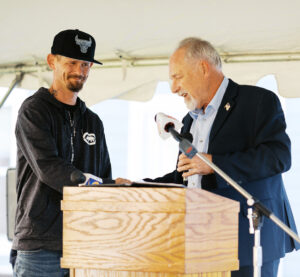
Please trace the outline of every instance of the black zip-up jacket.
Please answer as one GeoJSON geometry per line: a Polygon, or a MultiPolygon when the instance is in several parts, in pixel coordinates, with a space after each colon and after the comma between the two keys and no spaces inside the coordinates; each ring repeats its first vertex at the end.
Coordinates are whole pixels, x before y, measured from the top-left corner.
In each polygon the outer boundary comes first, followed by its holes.
{"type": "Polygon", "coordinates": [[[60,202],[62,198],[62,191],[64,186],[74,186],[70,179],[71,173],[77,169],[103,178],[105,182],[111,183],[111,166],[102,123],[98,116],[86,107],[85,103],[78,98],[76,107],[73,112],[67,109],[64,104],[58,101],[49,93],[48,89],[40,88],[34,95],[25,100],[19,111],[16,127],[17,151],[17,208],[15,224],[15,233],[12,248],[18,250],[32,250],[36,249],[57,250],[62,250],[62,213],[60,209],[60,202]]]}

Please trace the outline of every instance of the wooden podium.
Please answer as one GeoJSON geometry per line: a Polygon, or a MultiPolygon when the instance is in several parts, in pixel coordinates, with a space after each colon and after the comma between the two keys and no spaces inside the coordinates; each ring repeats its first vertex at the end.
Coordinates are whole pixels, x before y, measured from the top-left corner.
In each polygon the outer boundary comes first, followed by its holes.
{"type": "Polygon", "coordinates": [[[239,203],[235,201],[198,189],[168,188],[152,188],[76,187],[65,187],[61,205],[63,212],[63,256],[61,260],[61,267],[70,269],[70,276],[77,277],[85,276],[94,277],[102,276],[109,277],[150,277],[188,276],[217,277],[230,276],[230,271],[238,269],[238,221],[239,203]]]}

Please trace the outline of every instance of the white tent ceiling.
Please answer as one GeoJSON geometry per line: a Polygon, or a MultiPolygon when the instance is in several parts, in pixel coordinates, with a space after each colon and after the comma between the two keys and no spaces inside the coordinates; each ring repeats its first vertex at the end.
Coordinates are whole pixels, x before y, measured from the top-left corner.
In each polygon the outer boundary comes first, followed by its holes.
{"type": "Polygon", "coordinates": [[[92,34],[97,41],[96,57],[104,63],[103,67],[95,66],[81,95],[90,105],[105,99],[117,97],[125,99],[148,100],[153,94],[157,80],[168,80],[168,57],[181,39],[190,36],[197,36],[209,40],[221,53],[224,63],[223,67],[226,75],[240,83],[255,84],[258,79],[267,74],[274,74],[278,82],[280,95],[287,97],[300,97],[298,76],[300,69],[300,21],[299,16],[300,0],[273,1],[269,0],[254,0],[250,1],[232,0],[223,1],[219,0],[187,0],[183,1],[169,0],[87,0],[83,1],[59,0],[46,1],[38,0],[1,0],[0,19],[0,86],[9,86],[17,73],[22,71],[26,73],[20,86],[31,89],[35,89],[51,80],[51,75],[45,63],[45,57],[49,53],[54,35],[64,29],[77,28],[92,34]]]}

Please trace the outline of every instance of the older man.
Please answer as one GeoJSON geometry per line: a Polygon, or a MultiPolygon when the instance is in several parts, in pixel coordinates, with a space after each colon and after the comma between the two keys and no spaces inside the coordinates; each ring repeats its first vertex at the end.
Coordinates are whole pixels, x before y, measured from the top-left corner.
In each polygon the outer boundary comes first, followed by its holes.
{"type": "MultiPolygon", "coordinates": [[[[284,222],[296,232],[296,227],[283,183],[281,174],[289,169],[291,165],[290,144],[289,138],[285,131],[286,127],[284,115],[278,98],[273,92],[253,86],[239,85],[224,76],[222,72],[220,56],[209,42],[196,38],[187,38],[181,42],[170,58],[170,77],[172,81],[172,92],[182,96],[190,112],[183,119],[182,133],[191,132],[193,136],[193,143],[207,158],[218,166],[250,193],[259,199],[269,208],[284,222]]],[[[155,180],[145,179],[149,181],[182,183],[183,177],[188,178],[188,187],[200,187],[217,194],[239,201],[241,205],[241,211],[239,217],[239,250],[240,270],[232,273],[233,277],[243,277],[252,276],[252,257],[253,235],[249,235],[249,223],[247,217],[247,205],[246,200],[230,186],[197,156],[190,160],[183,154],[179,154],[177,170],[155,180]]],[[[262,277],[268,277],[277,276],[279,261],[286,253],[299,248],[299,244],[290,238],[270,220],[266,219],[263,226],[261,240],[263,248],[263,256],[262,277]]]]}
{"type": "MultiPolygon", "coordinates": [[[[49,66],[53,71],[53,82],[49,89],[42,87],[32,96],[25,100],[20,109],[16,126],[17,152],[17,207],[15,233],[12,248],[18,252],[14,269],[14,276],[46,277],[67,276],[69,271],[60,268],[60,260],[62,249],[62,213],[60,209],[63,187],[74,185],[70,178],[73,171],[80,170],[100,177],[107,183],[115,182],[111,179],[111,165],[102,122],[98,116],[86,107],[85,103],[77,96],[88,77],[91,66],[95,63],[102,64],[94,59],[95,41],[91,35],[78,30],[66,30],[57,34],[54,39],[51,51],[47,58],[49,66]]],[[[116,183],[122,183],[126,180],[117,178],[116,183]]]]}

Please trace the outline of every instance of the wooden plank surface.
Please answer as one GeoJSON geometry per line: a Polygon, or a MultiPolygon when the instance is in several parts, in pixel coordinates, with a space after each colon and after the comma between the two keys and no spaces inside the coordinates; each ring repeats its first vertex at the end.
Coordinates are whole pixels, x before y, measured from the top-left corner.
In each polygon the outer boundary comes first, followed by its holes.
{"type": "Polygon", "coordinates": [[[238,222],[239,202],[235,201],[207,192],[203,193],[203,191],[195,189],[190,189],[186,191],[186,206],[185,229],[185,273],[202,272],[225,271],[237,270],[239,268],[238,255],[238,222]]]}
{"type": "Polygon", "coordinates": [[[81,211],[114,212],[122,212],[135,213],[148,212],[154,213],[158,212],[169,213],[185,213],[185,203],[174,203],[170,204],[169,202],[155,203],[143,202],[145,203],[139,202],[134,202],[134,204],[129,205],[130,202],[111,202],[81,201],[70,201],[72,200],[67,201],[63,200],[61,203],[61,208],[65,211],[81,211]]]}
{"type": "Polygon", "coordinates": [[[84,201],[90,201],[113,202],[140,202],[144,203],[149,202],[151,203],[156,202],[178,202],[185,203],[185,189],[179,188],[131,188],[95,187],[64,187],[63,196],[63,200],[84,201]]]}
{"type": "Polygon", "coordinates": [[[128,270],[152,271],[154,266],[156,272],[173,271],[183,271],[184,255],[184,214],[150,213],[128,213],[70,212],[65,212],[63,234],[64,238],[63,247],[63,256],[67,259],[73,260],[76,264],[84,259],[85,267],[90,266],[94,268],[128,270]]]}
{"type": "Polygon", "coordinates": [[[230,277],[232,273],[228,272],[213,272],[209,273],[189,274],[165,273],[142,272],[137,272],[115,271],[105,271],[89,269],[75,269],[74,271],[74,275],[70,277],[230,277]]]}
{"type": "Polygon", "coordinates": [[[63,253],[62,266],[73,267],[79,264],[86,268],[90,267],[111,270],[116,268],[126,271],[130,270],[164,272],[184,272],[184,221],[185,217],[184,190],[178,189],[171,191],[164,189],[134,189],[98,188],[92,194],[90,189],[80,190],[81,193],[65,192],[62,207],[64,212],[63,233],[63,253]]]}
{"type": "Polygon", "coordinates": [[[239,209],[237,202],[198,189],[194,190],[173,188],[82,188],[66,187],[64,191],[64,198],[62,202],[63,218],[63,256],[61,263],[63,267],[70,268],[94,269],[112,271],[117,270],[121,272],[142,272],[182,274],[199,272],[226,271],[238,268],[237,253],[237,213],[239,209]]]}

